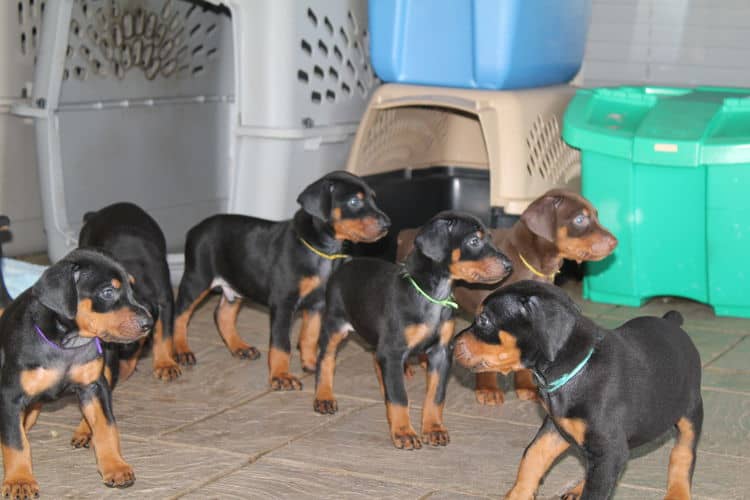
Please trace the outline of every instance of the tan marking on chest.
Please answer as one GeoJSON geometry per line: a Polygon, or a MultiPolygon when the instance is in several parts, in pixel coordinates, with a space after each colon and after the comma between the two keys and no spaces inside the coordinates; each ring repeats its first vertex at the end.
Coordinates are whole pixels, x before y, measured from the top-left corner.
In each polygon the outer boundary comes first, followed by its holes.
{"type": "Polygon", "coordinates": [[[429,327],[423,323],[418,324],[413,324],[409,325],[405,328],[403,333],[408,347],[411,348],[417,345],[424,340],[429,335],[430,331],[429,327]]]}
{"type": "Polygon", "coordinates": [[[580,446],[582,446],[585,440],[585,435],[587,427],[585,422],[581,419],[577,418],[554,418],[555,421],[559,428],[563,430],[580,446]]]}
{"type": "Polygon", "coordinates": [[[439,328],[440,344],[443,345],[447,345],[452,338],[455,331],[455,320],[449,320],[442,323],[439,328]]]}
{"type": "Polygon", "coordinates": [[[320,286],[321,280],[319,276],[308,276],[300,279],[298,287],[299,289],[299,295],[301,299],[306,296],[318,287],[320,286]]]}
{"type": "Polygon", "coordinates": [[[103,358],[100,357],[87,363],[72,366],[68,371],[69,380],[81,385],[87,385],[96,381],[100,377],[104,365],[103,358]]]}
{"type": "Polygon", "coordinates": [[[62,378],[62,370],[56,369],[49,369],[41,367],[22,371],[20,377],[21,386],[24,392],[30,396],[35,396],[44,392],[58,383],[62,378]]]}

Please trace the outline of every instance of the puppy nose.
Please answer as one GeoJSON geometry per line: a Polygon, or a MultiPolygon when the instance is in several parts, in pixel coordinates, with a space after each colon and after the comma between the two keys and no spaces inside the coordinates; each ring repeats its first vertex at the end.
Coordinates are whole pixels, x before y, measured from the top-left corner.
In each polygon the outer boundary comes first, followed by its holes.
{"type": "Polygon", "coordinates": [[[504,266],[505,272],[509,274],[512,272],[513,268],[511,261],[507,260],[505,260],[503,264],[504,266]]]}
{"type": "Polygon", "coordinates": [[[149,316],[142,316],[138,319],[138,323],[141,329],[141,331],[146,332],[150,331],[153,327],[154,323],[153,319],[149,316]]]}
{"type": "Polygon", "coordinates": [[[617,238],[612,235],[609,235],[607,239],[607,243],[609,247],[610,250],[612,250],[617,246],[618,242],[617,238]]]}

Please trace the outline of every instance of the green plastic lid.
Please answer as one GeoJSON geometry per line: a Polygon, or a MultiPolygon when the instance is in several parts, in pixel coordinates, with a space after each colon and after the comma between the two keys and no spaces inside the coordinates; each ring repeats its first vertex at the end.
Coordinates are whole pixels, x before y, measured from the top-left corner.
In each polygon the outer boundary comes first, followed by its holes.
{"type": "Polygon", "coordinates": [[[570,103],[564,116],[563,139],[571,145],[584,151],[592,151],[631,160],[636,163],[678,166],[696,166],[704,164],[725,164],[750,163],[750,89],[717,87],[678,88],[674,87],[638,87],[625,86],[616,88],[580,89],[570,103]]]}

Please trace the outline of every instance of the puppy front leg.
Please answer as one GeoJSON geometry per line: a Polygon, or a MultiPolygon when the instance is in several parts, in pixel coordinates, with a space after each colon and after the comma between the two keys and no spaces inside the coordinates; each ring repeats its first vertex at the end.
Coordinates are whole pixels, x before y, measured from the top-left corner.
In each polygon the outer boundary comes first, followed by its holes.
{"type": "Polygon", "coordinates": [[[270,310],[271,329],[270,348],[268,358],[270,383],[272,390],[302,390],[302,382],[295,376],[289,373],[291,346],[290,333],[296,296],[271,305],[270,310]]]}
{"type": "Polygon", "coordinates": [[[433,446],[446,446],[450,441],[448,431],[443,422],[443,411],[448,379],[452,365],[453,353],[453,345],[451,341],[455,328],[455,322],[450,320],[443,323],[440,327],[440,339],[438,344],[430,348],[427,352],[427,389],[422,411],[422,440],[433,446]]]}
{"type": "Polygon", "coordinates": [[[560,434],[549,416],[546,416],[544,422],[534,438],[525,450],[517,474],[516,482],[513,487],[505,496],[505,500],[526,500],[534,497],[540,482],[555,459],[568,449],[570,445],[560,434]]]}
{"type": "Polygon", "coordinates": [[[32,473],[32,467],[30,447],[23,424],[24,408],[17,403],[21,398],[5,389],[0,399],[0,440],[2,444],[2,450],[4,470],[4,476],[1,493],[3,497],[18,498],[33,498],[39,495],[39,487],[32,473]]]}
{"type": "Polygon", "coordinates": [[[409,405],[404,378],[404,356],[394,353],[389,353],[385,355],[378,353],[376,357],[382,376],[384,389],[387,414],[392,442],[396,448],[409,450],[422,448],[422,444],[420,439],[411,424],[409,414],[409,405]]]}
{"type": "Polygon", "coordinates": [[[103,376],[98,381],[79,390],[79,398],[81,410],[92,431],[92,441],[96,456],[98,468],[105,485],[112,487],[124,488],[132,485],[135,481],[135,476],[132,467],[121,457],[119,432],[116,425],[111,405],[111,393],[103,376]]]}
{"type": "Polygon", "coordinates": [[[448,430],[443,423],[443,411],[448,377],[450,372],[452,353],[444,346],[437,346],[428,353],[427,388],[422,413],[422,440],[433,446],[446,446],[450,441],[448,430]]]}

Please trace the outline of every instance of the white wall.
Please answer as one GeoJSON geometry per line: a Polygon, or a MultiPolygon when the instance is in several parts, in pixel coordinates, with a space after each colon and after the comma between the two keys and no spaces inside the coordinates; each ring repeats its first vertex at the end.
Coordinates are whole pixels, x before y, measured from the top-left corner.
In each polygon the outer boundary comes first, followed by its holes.
{"type": "Polygon", "coordinates": [[[696,85],[750,86],[750,0],[593,0],[592,15],[582,75],[582,83],[587,86],[629,83],[691,86],[696,85]]]}

